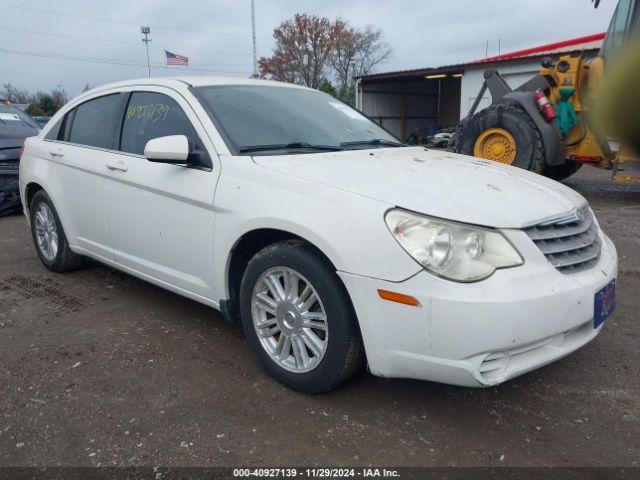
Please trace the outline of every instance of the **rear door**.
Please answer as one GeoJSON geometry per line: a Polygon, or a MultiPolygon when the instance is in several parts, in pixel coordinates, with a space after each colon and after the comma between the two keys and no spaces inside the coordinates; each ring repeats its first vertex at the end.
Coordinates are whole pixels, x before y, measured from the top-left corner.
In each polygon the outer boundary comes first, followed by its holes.
{"type": "Polygon", "coordinates": [[[113,93],[93,98],[78,105],[65,116],[60,125],[55,127],[45,140],[49,160],[58,167],[51,170],[50,175],[55,175],[58,190],[53,196],[70,243],[82,250],[110,260],[114,259],[107,217],[109,170],[108,166],[114,154],[119,117],[124,105],[125,96],[121,93],[113,93]]]}
{"type": "Polygon", "coordinates": [[[214,148],[197,116],[183,97],[171,89],[160,87],[145,87],[145,91],[131,91],[122,123],[120,138],[120,153],[115,161],[116,167],[111,173],[108,208],[116,261],[124,266],[183,290],[210,298],[213,275],[213,241],[214,217],[213,200],[219,169],[214,148]],[[187,135],[191,151],[200,151],[207,167],[199,169],[147,161],[143,154],[146,143],[151,139],[169,135],[187,135]]]}

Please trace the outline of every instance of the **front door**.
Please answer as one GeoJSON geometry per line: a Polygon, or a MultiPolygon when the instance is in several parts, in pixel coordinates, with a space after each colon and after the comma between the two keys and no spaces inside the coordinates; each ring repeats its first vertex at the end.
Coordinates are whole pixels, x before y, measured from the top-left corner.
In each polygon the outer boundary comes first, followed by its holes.
{"type": "Polygon", "coordinates": [[[213,206],[214,193],[219,170],[213,148],[202,126],[186,101],[178,94],[159,88],[155,91],[132,91],[123,119],[120,140],[120,154],[112,160],[108,216],[116,261],[124,266],[182,290],[210,298],[213,279],[213,233],[215,216],[213,206]],[[143,155],[146,143],[151,139],[170,135],[187,135],[191,150],[200,150],[211,167],[202,170],[176,165],[148,162],[143,155]]]}

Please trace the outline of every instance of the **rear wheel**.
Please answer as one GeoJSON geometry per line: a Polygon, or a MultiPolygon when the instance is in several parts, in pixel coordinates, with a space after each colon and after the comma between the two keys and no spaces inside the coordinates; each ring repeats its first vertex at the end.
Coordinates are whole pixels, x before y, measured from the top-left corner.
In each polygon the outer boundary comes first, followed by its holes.
{"type": "Polygon", "coordinates": [[[40,190],[34,194],[29,209],[32,236],[37,253],[43,264],[50,270],[57,272],[61,272],[77,268],[82,265],[82,257],[71,251],[58,214],[50,198],[44,191],[40,190]]]}
{"type": "Polygon", "coordinates": [[[475,114],[463,127],[459,133],[456,142],[456,151],[463,154],[475,156],[514,166],[538,173],[542,173],[545,166],[544,147],[541,134],[533,121],[525,111],[513,105],[501,104],[503,105],[493,105],[475,114]]]}

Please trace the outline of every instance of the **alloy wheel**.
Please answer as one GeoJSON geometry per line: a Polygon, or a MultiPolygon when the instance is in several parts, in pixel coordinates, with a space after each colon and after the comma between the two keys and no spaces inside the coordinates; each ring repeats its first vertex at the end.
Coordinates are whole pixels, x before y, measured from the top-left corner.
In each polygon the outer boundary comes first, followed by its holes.
{"type": "Polygon", "coordinates": [[[264,272],[258,279],[252,292],[251,305],[253,325],[264,350],[275,363],[286,370],[295,373],[306,373],[317,367],[323,358],[327,350],[329,334],[326,311],[317,292],[311,283],[300,273],[290,268],[282,267],[274,267],[264,272]]]}
{"type": "Polygon", "coordinates": [[[58,231],[56,220],[50,208],[46,203],[42,202],[37,207],[35,215],[35,230],[38,248],[45,259],[52,262],[57,256],[59,244],[58,231]]]}

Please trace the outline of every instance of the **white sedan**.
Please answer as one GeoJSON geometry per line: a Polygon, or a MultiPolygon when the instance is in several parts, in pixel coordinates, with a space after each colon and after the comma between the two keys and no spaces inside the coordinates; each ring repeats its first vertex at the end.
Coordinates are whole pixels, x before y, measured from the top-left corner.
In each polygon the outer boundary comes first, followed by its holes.
{"type": "Polygon", "coordinates": [[[469,157],[408,146],[348,106],[319,91],[276,82],[191,77],[170,79],[149,79],[112,84],[84,93],[61,109],[38,136],[27,139],[20,163],[21,197],[39,257],[46,267],[57,272],[78,268],[86,256],[220,310],[227,321],[242,323],[249,343],[267,372],[288,386],[309,393],[328,391],[346,380],[366,364],[375,376],[414,378],[467,386],[492,386],[570,354],[594,338],[615,306],[616,252],[582,196],[563,185],[519,169],[469,157]]]}

